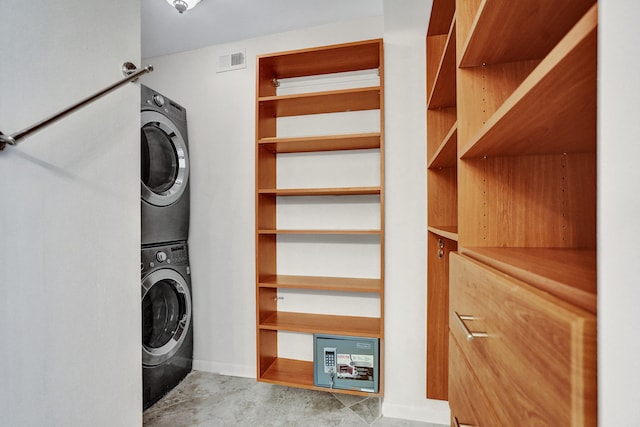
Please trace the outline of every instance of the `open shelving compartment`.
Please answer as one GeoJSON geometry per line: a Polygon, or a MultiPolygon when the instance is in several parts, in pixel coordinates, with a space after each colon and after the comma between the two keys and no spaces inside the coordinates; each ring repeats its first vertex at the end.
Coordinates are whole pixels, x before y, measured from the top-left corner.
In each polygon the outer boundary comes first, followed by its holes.
{"type": "Polygon", "coordinates": [[[470,37],[463,43],[458,78],[463,91],[460,101],[466,108],[458,110],[466,125],[459,127],[459,189],[460,193],[459,240],[461,252],[595,314],[596,307],[596,146],[597,7],[592,0],[572,3],[571,13],[559,14],[556,2],[542,2],[535,16],[513,16],[514,21],[532,19],[545,28],[562,14],[562,20],[550,26],[547,36],[534,52],[526,37],[508,36],[512,42],[489,49],[481,42],[486,32],[498,31],[498,17],[508,13],[498,7],[499,2],[482,2],[472,22],[470,37]]]}
{"type": "Polygon", "coordinates": [[[330,389],[314,386],[313,361],[308,357],[290,357],[280,343],[283,332],[306,336],[318,333],[380,339],[379,376],[379,392],[331,389],[332,392],[381,397],[383,392],[384,284],[384,114],[383,52],[382,39],[365,41],[257,56],[256,137],[256,292],[257,376],[259,381],[325,391],[330,389]],[[341,307],[296,306],[288,292],[302,299],[306,298],[341,307]],[[334,267],[326,248],[339,248],[334,258],[355,256],[354,260],[334,267]],[[372,313],[341,303],[341,299],[375,305],[372,313]],[[341,119],[344,115],[356,117],[358,123],[373,120],[375,125],[351,126],[352,119],[341,119]],[[362,210],[373,219],[362,222],[357,219],[362,210]],[[319,179],[298,178],[307,174],[325,175],[319,179]],[[354,266],[350,272],[349,264],[367,265],[364,273],[354,266]],[[350,252],[350,248],[360,246],[367,250],[350,252]],[[346,179],[337,179],[341,172],[347,170],[346,179]],[[351,158],[363,160],[350,167],[351,158]],[[363,178],[351,176],[358,174],[368,175],[363,178]]]}

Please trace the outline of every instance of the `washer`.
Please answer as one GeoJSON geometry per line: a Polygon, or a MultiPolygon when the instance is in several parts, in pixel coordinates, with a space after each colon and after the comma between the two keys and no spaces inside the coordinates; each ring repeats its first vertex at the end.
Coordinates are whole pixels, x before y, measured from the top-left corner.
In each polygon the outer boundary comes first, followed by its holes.
{"type": "Polygon", "coordinates": [[[182,241],[171,244],[147,247],[141,250],[142,356],[143,388],[143,409],[147,409],[173,388],[192,370],[193,350],[193,335],[191,282],[187,243],[182,241]]]}
{"type": "Polygon", "coordinates": [[[145,245],[187,240],[189,229],[190,200],[189,189],[189,163],[186,112],[182,106],[146,86],[141,85],[141,244],[145,245]]]}

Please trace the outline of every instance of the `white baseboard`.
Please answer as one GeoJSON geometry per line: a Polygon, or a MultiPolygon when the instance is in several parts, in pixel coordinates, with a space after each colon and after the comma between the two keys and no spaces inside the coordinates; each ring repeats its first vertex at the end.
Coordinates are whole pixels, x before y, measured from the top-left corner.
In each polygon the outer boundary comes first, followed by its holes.
{"type": "Polygon", "coordinates": [[[447,401],[429,400],[425,399],[425,405],[404,405],[388,403],[383,399],[382,406],[382,413],[384,417],[404,419],[437,424],[450,425],[450,410],[447,401]]]}
{"type": "Polygon", "coordinates": [[[223,375],[250,378],[256,378],[255,366],[250,366],[233,364],[229,364],[198,360],[193,360],[193,369],[206,372],[217,373],[223,375]]]}

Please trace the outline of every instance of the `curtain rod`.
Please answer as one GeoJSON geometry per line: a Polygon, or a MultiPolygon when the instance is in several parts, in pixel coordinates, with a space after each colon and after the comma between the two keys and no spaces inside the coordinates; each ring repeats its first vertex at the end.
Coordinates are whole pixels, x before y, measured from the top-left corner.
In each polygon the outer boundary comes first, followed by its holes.
{"type": "Polygon", "coordinates": [[[126,77],[66,108],[26,128],[10,135],[6,135],[0,132],[0,151],[4,149],[6,144],[13,145],[17,145],[21,140],[38,131],[54,123],[107,94],[129,82],[137,80],[139,76],[153,71],[153,66],[149,65],[137,71],[136,66],[130,62],[125,62],[122,67],[122,72],[126,77]]]}

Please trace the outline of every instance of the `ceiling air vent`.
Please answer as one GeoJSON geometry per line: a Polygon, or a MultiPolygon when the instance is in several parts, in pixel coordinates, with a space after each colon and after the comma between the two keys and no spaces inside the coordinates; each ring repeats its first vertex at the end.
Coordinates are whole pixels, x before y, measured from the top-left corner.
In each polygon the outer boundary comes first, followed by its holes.
{"type": "Polygon", "coordinates": [[[246,50],[244,49],[238,51],[221,55],[218,58],[218,64],[217,71],[218,73],[228,71],[239,69],[246,68],[246,50]]]}

